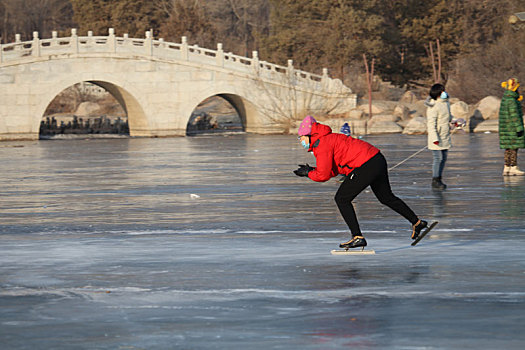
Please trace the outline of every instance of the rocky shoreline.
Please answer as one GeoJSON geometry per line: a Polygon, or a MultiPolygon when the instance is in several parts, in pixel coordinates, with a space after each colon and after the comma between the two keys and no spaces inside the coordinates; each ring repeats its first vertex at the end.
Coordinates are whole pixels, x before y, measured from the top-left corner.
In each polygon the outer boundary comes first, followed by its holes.
{"type": "MultiPolygon", "coordinates": [[[[330,126],[334,132],[338,132],[344,123],[348,123],[354,135],[399,133],[408,134],[427,134],[427,124],[425,100],[420,98],[413,91],[407,91],[398,101],[372,100],[372,118],[368,115],[369,105],[367,100],[359,100],[356,108],[338,116],[315,116],[319,121],[330,126]]],[[[498,112],[501,99],[494,96],[487,96],[475,104],[470,105],[456,98],[450,98],[451,112],[454,119],[463,119],[466,123],[462,130],[469,132],[479,133],[486,132],[498,132],[498,112]]],[[[290,133],[296,133],[300,121],[296,121],[290,133]]]]}

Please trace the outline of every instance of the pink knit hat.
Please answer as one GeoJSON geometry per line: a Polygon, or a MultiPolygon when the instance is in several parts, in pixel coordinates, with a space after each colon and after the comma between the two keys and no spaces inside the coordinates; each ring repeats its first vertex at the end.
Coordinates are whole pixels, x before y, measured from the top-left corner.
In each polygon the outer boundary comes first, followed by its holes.
{"type": "Polygon", "coordinates": [[[313,123],[316,123],[316,121],[313,117],[308,115],[304,118],[299,127],[298,131],[298,135],[301,136],[311,135],[312,127],[313,123]]]}

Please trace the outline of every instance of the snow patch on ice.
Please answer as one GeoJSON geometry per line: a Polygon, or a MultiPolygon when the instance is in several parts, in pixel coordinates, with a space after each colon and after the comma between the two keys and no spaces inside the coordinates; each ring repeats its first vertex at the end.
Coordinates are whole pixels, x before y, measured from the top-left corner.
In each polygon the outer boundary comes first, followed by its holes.
{"type": "Polygon", "coordinates": [[[452,229],[446,228],[437,228],[432,231],[437,231],[454,232],[470,232],[474,230],[475,229],[463,228],[452,229]]]}

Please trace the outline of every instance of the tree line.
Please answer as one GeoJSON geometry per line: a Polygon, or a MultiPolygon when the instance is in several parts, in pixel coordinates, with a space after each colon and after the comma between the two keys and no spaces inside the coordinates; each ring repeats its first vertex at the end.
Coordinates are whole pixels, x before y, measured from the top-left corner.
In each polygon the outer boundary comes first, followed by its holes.
{"type": "Polygon", "coordinates": [[[144,37],[144,32],[151,29],[156,37],[162,37],[168,41],[180,42],[181,36],[187,36],[190,43],[214,49],[219,41],[223,44],[224,50],[250,57],[252,51],[257,50],[262,60],[285,65],[288,59],[292,59],[296,68],[317,73],[324,67],[329,68],[331,75],[341,79],[348,85],[358,91],[355,76],[364,73],[363,54],[375,60],[375,74],[382,79],[407,88],[425,87],[437,80],[447,84],[448,90],[458,97],[470,101],[492,94],[499,94],[498,83],[513,75],[525,79],[525,69],[521,64],[525,56],[525,29],[518,29],[507,22],[512,13],[525,11],[524,0],[440,0],[424,2],[417,0],[91,0],[0,0],[0,37],[2,43],[13,42],[15,33],[21,33],[23,40],[30,40],[33,31],[39,31],[42,37],[50,37],[51,30],[57,30],[67,36],[70,28],[77,27],[81,36],[91,30],[97,35],[106,35],[109,27],[115,28],[117,35],[127,33],[133,37],[144,37]],[[433,73],[439,56],[441,67],[438,77],[433,73]]]}

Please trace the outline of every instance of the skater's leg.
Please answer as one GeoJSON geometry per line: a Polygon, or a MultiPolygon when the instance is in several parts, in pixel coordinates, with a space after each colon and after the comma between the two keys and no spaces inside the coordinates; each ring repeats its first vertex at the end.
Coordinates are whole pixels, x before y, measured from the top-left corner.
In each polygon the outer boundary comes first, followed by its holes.
{"type": "MultiPolygon", "coordinates": [[[[514,150],[512,149],[505,149],[504,158],[504,166],[503,175],[510,175],[510,171],[512,166],[515,166],[514,162],[515,160],[514,154],[514,150]]],[[[517,156],[516,159],[517,161],[517,156]]]]}
{"type": "Polygon", "coordinates": [[[504,167],[502,175],[507,176],[505,175],[509,175],[510,169],[510,149],[505,149],[504,156],[504,167]]]}
{"type": "Polygon", "coordinates": [[[506,164],[511,167],[513,166],[517,166],[517,149],[507,149],[505,153],[506,157],[506,164]]]}
{"type": "Polygon", "coordinates": [[[518,149],[511,149],[506,151],[506,158],[508,158],[508,162],[510,165],[508,169],[508,175],[517,175],[521,176],[525,175],[525,172],[522,171],[518,168],[517,163],[518,149]]]}
{"type": "Polygon", "coordinates": [[[433,178],[441,178],[442,176],[445,165],[448,155],[448,150],[434,150],[432,151],[433,155],[433,163],[432,170],[433,178]]]}
{"type": "Polygon", "coordinates": [[[383,156],[381,167],[381,174],[372,182],[371,187],[375,195],[382,204],[386,205],[407,219],[412,225],[412,230],[411,239],[417,239],[422,230],[428,226],[427,222],[419,219],[415,213],[399,198],[395,196],[392,192],[388,177],[388,173],[386,161],[383,156]]]}
{"type": "Polygon", "coordinates": [[[432,181],[432,186],[433,188],[442,190],[446,189],[446,185],[442,181],[442,175],[444,167],[446,162],[447,156],[447,150],[433,150],[433,163],[432,172],[433,176],[432,181]]]}
{"type": "Polygon", "coordinates": [[[513,156],[514,150],[510,149],[506,149],[504,155],[504,165],[508,167],[514,166],[516,164],[513,164],[514,157],[513,156]]]}
{"type": "Polygon", "coordinates": [[[441,177],[440,170],[440,169],[442,161],[442,152],[439,150],[432,150],[433,158],[432,173],[432,177],[434,178],[438,178],[440,175],[441,177]]]}
{"type": "Polygon", "coordinates": [[[389,181],[386,159],[381,155],[377,165],[380,169],[380,173],[371,184],[372,190],[379,201],[407,219],[412,225],[416,224],[419,220],[416,214],[399,198],[393,194],[389,181]]]}
{"type": "Polygon", "coordinates": [[[448,154],[448,150],[441,150],[441,161],[439,167],[439,176],[437,176],[441,179],[445,165],[445,164],[447,160],[448,154]]]}
{"type": "Polygon", "coordinates": [[[352,202],[353,199],[369,185],[368,177],[360,172],[360,168],[349,174],[339,188],[334,198],[341,214],[344,220],[350,229],[352,236],[361,236],[361,232],[356,215],[352,202]]]}

